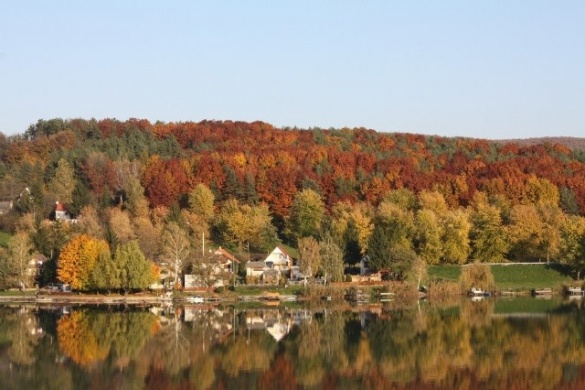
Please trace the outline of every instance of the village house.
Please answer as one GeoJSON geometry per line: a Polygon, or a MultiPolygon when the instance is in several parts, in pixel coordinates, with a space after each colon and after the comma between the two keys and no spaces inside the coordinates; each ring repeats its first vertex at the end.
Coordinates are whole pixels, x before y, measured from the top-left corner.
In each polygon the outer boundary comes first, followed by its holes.
{"type": "Polygon", "coordinates": [[[194,264],[192,274],[186,274],[184,277],[184,288],[188,289],[197,288],[214,288],[223,287],[229,284],[234,278],[240,261],[234,256],[222,247],[211,252],[210,256],[194,264]]]}
{"type": "Polygon", "coordinates": [[[55,205],[54,214],[54,220],[57,221],[61,221],[67,223],[76,223],[77,219],[72,217],[72,216],[69,211],[65,208],[63,204],[57,201],[55,205]]]}
{"type": "Polygon", "coordinates": [[[263,261],[249,261],[246,265],[246,278],[248,283],[277,284],[283,276],[289,277],[292,269],[292,259],[285,250],[280,247],[276,247],[263,261]]]}

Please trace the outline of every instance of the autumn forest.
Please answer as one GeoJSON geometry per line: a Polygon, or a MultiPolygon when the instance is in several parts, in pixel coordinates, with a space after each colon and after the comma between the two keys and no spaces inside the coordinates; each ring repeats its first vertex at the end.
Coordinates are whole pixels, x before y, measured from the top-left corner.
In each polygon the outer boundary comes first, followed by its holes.
{"type": "MultiPolygon", "coordinates": [[[[565,143],[511,141],[507,142],[379,132],[362,128],[324,129],[277,128],[262,122],[211,121],[172,123],[151,123],[146,120],[49,119],[39,121],[20,135],[0,137],[0,195],[7,206],[0,217],[0,229],[14,236],[1,261],[13,261],[18,251],[42,255],[54,263],[52,271],[43,276],[46,283],[60,274],[56,263],[64,247],[83,236],[86,243],[94,239],[93,250],[103,247],[112,252],[139,252],[146,260],[155,263],[174,256],[168,242],[183,236],[190,245],[185,264],[195,261],[203,246],[201,237],[207,237],[210,245],[227,247],[244,260],[253,253],[267,253],[280,242],[298,250],[299,265],[306,272],[329,275],[332,280],[342,280],[345,267],[356,264],[366,254],[373,269],[394,268],[396,278],[408,278],[409,265],[418,260],[430,264],[463,264],[471,262],[552,261],[570,264],[578,275],[585,266],[585,150],[565,143]],[[53,223],[56,201],[76,220],[76,224],[53,223]],[[316,244],[321,250],[321,260],[316,262],[309,253],[316,244]],[[332,256],[323,256],[323,248],[335,248],[332,256]]],[[[94,260],[78,288],[90,283],[94,260]]]]}

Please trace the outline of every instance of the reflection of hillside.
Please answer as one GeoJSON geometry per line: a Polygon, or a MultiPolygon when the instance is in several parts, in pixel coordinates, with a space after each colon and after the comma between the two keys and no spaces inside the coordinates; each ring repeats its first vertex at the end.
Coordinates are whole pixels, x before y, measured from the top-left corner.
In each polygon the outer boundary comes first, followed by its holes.
{"type": "MultiPolygon", "coordinates": [[[[2,388],[38,388],[27,384],[51,383],[56,374],[64,381],[75,378],[77,385],[86,388],[222,388],[229,389],[286,387],[287,383],[299,389],[330,388],[353,388],[351,384],[362,383],[364,388],[439,388],[585,388],[585,311],[573,304],[566,304],[545,317],[516,315],[516,302],[520,308],[529,309],[522,301],[506,303],[504,308],[511,316],[494,316],[492,303],[466,302],[462,306],[439,309],[423,304],[406,308],[384,308],[381,314],[323,309],[319,311],[265,308],[241,310],[230,308],[157,308],[158,317],[149,312],[125,308],[121,310],[98,310],[74,308],[67,314],[45,311],[0,311],[0,367],[2,388]],[[43,375],[43,379],[30,382],[31,376],[43,375]],[[38,337],[38,328],[43,328],[43,337],[38,337]]],[[[69,382],[58,388],[72,388],[69,382]]]]}

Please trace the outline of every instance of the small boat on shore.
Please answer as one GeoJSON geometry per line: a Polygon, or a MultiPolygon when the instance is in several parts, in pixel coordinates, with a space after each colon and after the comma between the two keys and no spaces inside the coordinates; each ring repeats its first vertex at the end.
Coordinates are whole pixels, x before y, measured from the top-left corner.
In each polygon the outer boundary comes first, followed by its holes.
{"type": "Polygon", "coordinates": [[[492,294],[492,292],[481,289],[480,288],[472,287],[468,293],[469,296],[474,297],[490,297],[492,294]]]}
{"type": "Polygon", "coordinates": [[[585,295],[585,290],[581,287],[567,287],[566,290],[567,295],[574,296],[581,296],[585,295]]]}

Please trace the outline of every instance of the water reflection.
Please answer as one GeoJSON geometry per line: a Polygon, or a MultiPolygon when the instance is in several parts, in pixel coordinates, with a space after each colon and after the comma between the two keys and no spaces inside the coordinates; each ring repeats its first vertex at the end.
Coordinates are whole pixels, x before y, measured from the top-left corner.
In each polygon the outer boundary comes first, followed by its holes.
{"type": "Polygon", "coordinates": [[[585,386],[585,313],[582,302],[539,301],[535,299],[488,299],[475,302],[466,300],[457,305],[437,305],[421,302],[409,307],[379,306],[375,310],[348,308],[343,310],[292,308],[237,308],[217,306],[154,307],[56,308],[0,306],[0,372],[3,389],[35,388],[188,389],[224,388],[231,389],[403,388],[434,388],[457,389],[480,388],[577,388],[585,386]]]}

